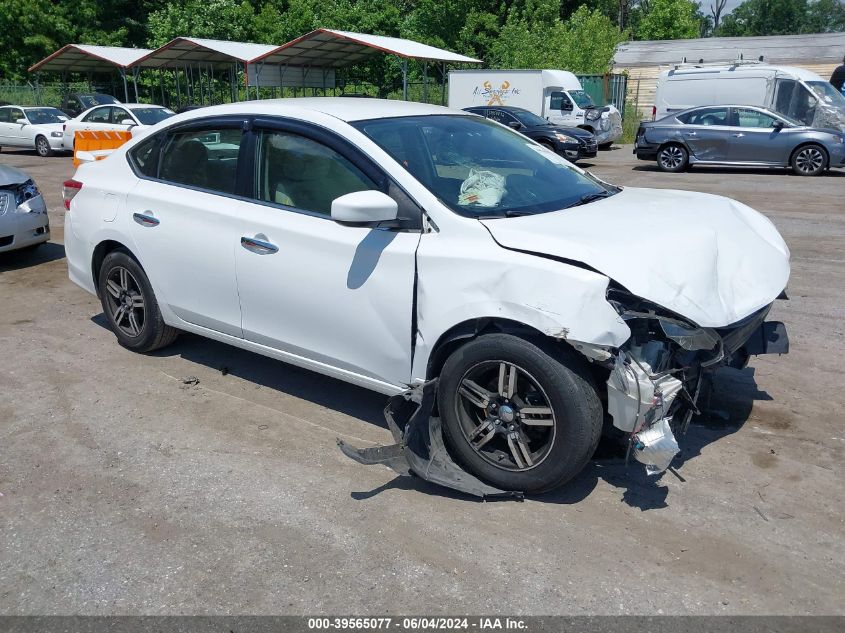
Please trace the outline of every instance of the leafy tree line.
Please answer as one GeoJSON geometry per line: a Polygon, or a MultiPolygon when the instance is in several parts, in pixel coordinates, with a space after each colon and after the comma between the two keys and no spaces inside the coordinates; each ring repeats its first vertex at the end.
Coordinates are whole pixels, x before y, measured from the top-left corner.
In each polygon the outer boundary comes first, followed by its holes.
{"type": "MultiPolygon", "coordinates": [[[[180,35],[273,44],[282,44],[319,26],[408,38],[483,59],[491,67],[562,67],[579,73],[598,73],[608,71],[616,45],[627,39],[672,39],[716,35],[755,35],[845,30],[845,6],[841,0],[747,0],[717,24],[692,0],[332,0],[96,0],[20,0],[0,3],[0,79],[24,81],[29,66],[67,43],[78,43],[155,48],[180,35]]],[[[388,60],[374,61],[367,65],[374,77],[388,71],[388,60]]]]}

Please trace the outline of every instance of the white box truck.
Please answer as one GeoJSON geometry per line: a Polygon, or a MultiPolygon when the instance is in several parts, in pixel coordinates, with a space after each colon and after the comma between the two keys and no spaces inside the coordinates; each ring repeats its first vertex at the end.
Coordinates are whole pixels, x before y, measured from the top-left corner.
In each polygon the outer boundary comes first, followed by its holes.
{"type": "Polygon", "coordinates": [[[680,64],[659,74],[655,96],[654,119],[660,119],[674,112],[692,107],[707,105],[753,105],[766,107],[806,125],[819,128],[845,129],[845,98],[830,83],[811,71],[794,67],[774,66],[758,62],[739,62],[730,64],[680,64]]]}
{"type": "Polygon", "coordinates": [[[562,70],[491,70],[449,71],[449,107],[459,109],[473,106],[494,105],[521,107],[545,118],[553,124],[584,128],[594,133],[600,147],[609,145],[622,136],[621,114],[615,106],[597,106],[585,91],[574,73],[562,70]]]}

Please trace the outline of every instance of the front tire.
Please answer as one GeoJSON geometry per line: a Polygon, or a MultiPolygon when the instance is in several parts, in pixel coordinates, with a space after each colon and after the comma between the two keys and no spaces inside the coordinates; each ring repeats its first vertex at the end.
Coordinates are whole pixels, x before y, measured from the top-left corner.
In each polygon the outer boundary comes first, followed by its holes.
{"type": "Polygon", "coordinates": [[[49,157],[53,155],[53,151],[49,144],[49,142],[46,137],[40,135],[36,137],[35,144],[35,148],[38,155],[42,157],[49,157]]]}
{"type": "Polygon", "coordinates": [[[99,293],[104,312],[115,335],[122,346],[137,352],[148,352],[165,347],[173,342],[179,331],[165,324],[149,281],[144,271],[136,260],[123,250],[114,250],[105,257],[101,266],[98,282],[99,293]]]}
{"type": "Polygon", "coordinates": [[[602,410],[597,391],[582,361],[575,356],[542,344],[536,344],[509,334],[487,334],[479,337],[457,349],[447,360],[442,370],[438,387],[438,404],[446,441],[457,461],[481,479],[502,489],[537,493],[555,488],[565,483],[581,471],[595,451],[602,427],[602,410]]]}
{"type": "Polygon", "coordinates": [[[665,146],[660,149],[657,156],[657,163],[660,170],[665,172],[676,173],[685,170],[688,164],[689,156],[687,150],[683,146],[673,143],[665,146]]]}
{"type": "Polygon", "coordinates": [[[803,176],[818,176],[824,171],[827,164],[828,158],[824,149],[818,145],[807,145],[801,147],[793,153],[790,162],[793,172],[798,175],[803,176]]]}

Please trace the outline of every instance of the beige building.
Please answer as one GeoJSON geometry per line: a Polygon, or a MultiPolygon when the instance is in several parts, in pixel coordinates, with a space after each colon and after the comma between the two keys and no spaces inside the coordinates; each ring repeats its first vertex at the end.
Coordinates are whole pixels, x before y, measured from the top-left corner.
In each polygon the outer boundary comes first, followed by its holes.
{"type": "Polygon", "coordinates": [[[796,66],[810,70],[827,80],[836,66],[842,63],[845,52],[845,33],[828,33],[800,35],[753,37],[722,37],[678,40],[632,41],[620,44],[615,54],[613,72],[627,72],[629,76],[627,87],[628,101],[635,104],[646,118],[650,118],[658,74],[678,63],[699,63],[731,62],[741,57],[745,60],[755,60],[762,56],[766,63],[789,66],[796,66]]]}

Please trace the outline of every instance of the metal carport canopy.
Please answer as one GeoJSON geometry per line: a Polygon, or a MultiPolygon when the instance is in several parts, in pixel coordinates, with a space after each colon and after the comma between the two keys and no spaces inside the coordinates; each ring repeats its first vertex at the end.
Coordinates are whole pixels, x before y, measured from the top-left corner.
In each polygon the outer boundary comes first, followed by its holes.
{"type": "Polygon", "coordinates": [[[69,44],[28,68],[29,72],[110,72],[116,69],[122,70],[135,65],[137,61],[154,51],[149,49],[73,44],[69,44]]]}
{"type": "Polygon", "coordinates": [[[439,62],[444,66],[444,76],[446,63],[482,64],[481,60],[476,59],[406,39],[336,30],[319,28],[279,47],[252,60],[259,68],[264,64],[310,68],[334,69],[356,64],[377,53],[391,54],[402,58],[403,96],[407,101],[408,95],[408,59],[439,62]]]}
{"type": "Polygon", "coordinates": [[[151,68],[182,68],[186,66],[211,66],[217,68],[228,68],[231,64],[239,62],[245,64],[256,58],[276,50],[277,46],[261,44],[186,37],[178,37],[159,48],[150,52],[138,61],[139,66],[151,68]]]}
{"type": "Polygon", "coordinates": [[[338,68],[359,63],[371,55],[380,52],[395,55],[407,59],[448,63],[464,63],[479,64],[483,61],[410,40],[398,38],[319,28],[253,59],[252,63],[287,64],[298,66],[312,66],[338,68]]]}
{"type": "MultiPolygon", "coordinates": [[[[117,69],[123,80],[125,102],[129,100],[129,93],[126,80],[126,69],[136,67],[138,60],[153,52],[149,49],[75,44],[68,44],[44,59],[29,68],[29,72],[52,72],[107,73],[117,69]]],[[[137,78],[133,72],[133,81],[136,99],[138,99],[137,78]]]]}

